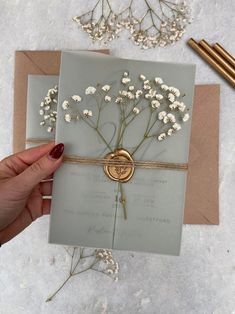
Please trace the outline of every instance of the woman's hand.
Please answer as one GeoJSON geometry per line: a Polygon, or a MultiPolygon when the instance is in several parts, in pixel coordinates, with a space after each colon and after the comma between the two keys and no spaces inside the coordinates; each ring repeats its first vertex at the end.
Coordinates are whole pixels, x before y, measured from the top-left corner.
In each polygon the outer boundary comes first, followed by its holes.
{"type": "Polygon", "coordinates": [[[52,180],[53,174],[59,167],[62,161],[62,156],[64,148],[63,144],[54,145],[54,143],[50,143],[38,147],[29,149],[8,157],[0,161],[0,245],[8,241],[19,233],[33,221],[45,214],[50,214],[51,199],[43,199],[43,196],[51,196],[52,190],[52,180]]]}

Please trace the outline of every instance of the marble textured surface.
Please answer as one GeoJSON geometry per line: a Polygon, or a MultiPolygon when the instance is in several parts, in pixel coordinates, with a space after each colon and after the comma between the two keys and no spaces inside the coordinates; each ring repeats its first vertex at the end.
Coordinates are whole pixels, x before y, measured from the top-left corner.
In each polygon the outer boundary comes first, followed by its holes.
{"type": "MultiPolygon", "coordinates": [[[[218,41],[235,55],[234,29],[235,25],[234,13],[235,7],[235,0],[190,0],[193,12],[194,20],[183,39],[174,46],[166,49],[157,49],[144,52],[127,40],[127,34],[111,44],[112,53],[117,56],[137,59],[192,62],[197,64],[196,83],[221,83],[220,150],[220,216],[221,222],[219,226],[184,226],[182,242],[181,257],[174,257],[124,252],[114,252],[121,265],[120,280],[117,284],[97,273],[88,272],[72,280],[53,302],[45,303],[47,297],[65,277],[69,260],[63,248],[47,244],[48,228],[48,216],[36,221],[19,236],[0,249],[0,314],[41,313],[45,314],[98,313],[159,313],[202,314],[206,313],[223,314],[235,314],[235,213],[234,209],[235,197],[234,189],[235,183],[235,120],[234,91],[186,46],[185,41],[190,37],[207,39],[211,42],[218,41]]],[[[1,97],[0,114],[0,159],[12,152],[12,117],[14,66],[14,51],[20,49],[84,49],[97,47],[71,22],[71,17],[81,11],[85,11],[93,1],[67,0],[1,0],[0,5],[0,40],[1,44],[0,65],[0,93],[1,97]]]]}

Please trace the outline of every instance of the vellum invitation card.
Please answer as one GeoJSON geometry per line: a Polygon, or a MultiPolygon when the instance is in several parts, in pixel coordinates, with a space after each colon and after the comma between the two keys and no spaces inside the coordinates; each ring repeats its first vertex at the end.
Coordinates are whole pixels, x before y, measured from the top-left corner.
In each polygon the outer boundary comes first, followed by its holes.
{"type": "Polygon", "coordinates": [[[54,178],[50,223],[49,242],[67,245],[142,251],[178,255],[180,250],[190,134],[192,105],[195,70],[195,65],[139,61],[115,58],[89,52],[83,53],[63,52],[60,71],[56,133],[56,142],[65,143],[64,161],[54,178]]]}

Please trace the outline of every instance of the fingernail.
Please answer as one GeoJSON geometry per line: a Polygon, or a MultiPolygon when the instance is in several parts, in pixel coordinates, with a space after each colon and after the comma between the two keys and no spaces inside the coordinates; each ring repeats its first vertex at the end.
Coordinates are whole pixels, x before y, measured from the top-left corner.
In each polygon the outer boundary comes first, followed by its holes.
{"type": "Polygon", "coordinates": [[[50,152],[49,155],[50,158],[55,159],[59,159],[63,153],[64,149],[64,144],[62,143],[60,143],[55,146],[53,148],[50,152]]]}

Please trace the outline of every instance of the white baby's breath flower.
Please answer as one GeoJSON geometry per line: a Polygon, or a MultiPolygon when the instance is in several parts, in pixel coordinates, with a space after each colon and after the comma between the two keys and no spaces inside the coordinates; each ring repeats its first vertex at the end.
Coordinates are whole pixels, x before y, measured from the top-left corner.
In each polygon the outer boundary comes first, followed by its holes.
{"type": "Polygon", "coordinates": [[[181,128],[180,124],[178,123],[174,123],[172,126],[174,130],[179,131],[181,128]]]}
{"type": "Polygon", "coordinates": [[[64,102],[63,100],[62,107],[63,110],[68,110],[69,108],[69,103],[66,99],[64,102]]]}
{"type": "Polygon", "coordinates": [[[185,122],[189,120],[190,116],[187,112],[186,115],[185,113],[182,119],[184,123],[185,122]]]}
{"type": "Polygon", "coordinates": [[[163,123],[167,124],[169,121],[169,117],[167,116],[166,115],[163,119],[163,123]]]}
{"type": "Polygon", "coordinates": [[[165,111],[162,111],[158,113],[158,118],[159,120],[163,120],[164,118],[167,114],[165,111]]]}
{"type": "Polygon", "coordinates": [[[45,113],[43,109],[40,109],[39,111],[39,115],[41,115],[41,116],[45,114],[43,113],[45,113]]]}
{"type": "Polygon", "coordinates": [[[169,87],[169,91],[173,93],[176,97],[179,97],[180,96],[180,92],[179,89],[178,89],[174,87],[169,87]]]}
{"type": "Polygon", "coordinates": [[[121,82],[125,85],[131,81],[131,79],[127,77],[123,77],[121,80],[121,82]]]}
{"type": "Polygon", "coordinates": [[[144,97],[147,99],[148,99],[152,98],[150,94],[148,92],[147,95],[146,93],[144,97]]]}
{"type": "Polygon", "coordinates": [[[66,122],[69,122],[67,123],[71,122],[72,119],[71,114],[65,114],[64,118],[66,122]]]}
{"type": "Polygon", "coordinates": [[[81,97],[78,95],[73,95],[71,98],[76,102],[80,102],[81,101],[81,97]]]}
{"type": "Polygon", "coordinates": [[[137,115],[138,113],[139,115],[140,109],[136,107],[135,107],[133,109],[133,113],[137,115]]]}
{"type": "Polygon", "coordinates": [[[159,94],[156,94],[155,98],[158,100],[162,100],[164,98],[163,95],[159,94]]]}
{"type": "Polygon", "coordinates": [[[162,133],[158,136],[158,140],[161,141],[165,139],[166,139],[166,133],[162,133]]]}
{"type": "Polygon", "coordinates": [[[178,106],[179,111],[184,112],[186,108],[186,106],[182,101],[178,106]]]}
{"type": "Polygon", "coordinates": [[[146,77],[142,74],[140,74],[139,78],[144,81],[145,79],[146,81],[146,77]]]}
{"type": "Polygon", "coordinates": [[[168,113],[167,116],[168,117],[170,122],[175,123],[176,121],[175,115],[171,114],[173,113],[168,113]]]}
{"type": "Polygon", "coordinates": [[[47,129],[47,132],[50,133],[53,131],[53,127],[51,126],[50,125],[47,129]]]}
{"type": "Polygon", "coordinates": [[[167,134],[168,136],[172,136],[174,132],[174,129],[170,128],[169,130],[168,128],[167,134]]]}
{"type": "Polygon", "coordinates": [[[46,98],[45,96],[45,104],[49,104],[51,101],[52,100],[51,97],[47,96],[46,98]]]}
{"type": "Polygon", "coordinates": [[[169,101],[173,103],[175,99],[175,97],[173,93],[169,93],[167,97],[168,97],[169,101]]]}
{"type": "Polygon", "coordinates": [[[102,88],[102,90],[106,92],[109,91],[111,87],[109,86],[111,85],[104,85],[102,88]]]}
{"type": "Polygon", "coordinates": [[[45,121],[41,121],[40,124],[40,126],[44,126],[45,125],[45,121]]]}
{"type": "Polygon", "coordinates": [[[176,122],[176,119],[174,115],[170,113],[168,113],[163,119],[163,121],[165,124],[169,122],[174,123],[176,122]]]}
{"type": "Polygon", "coordinates": [[[121,90],[120,89],[119,94],[125,97],[127,96],[128,92],[125,90],[121,90]]]}
{"type": "Polygon", "coordinates": [[[135,90],[134,89],[134,86],[132,84],[131,87],[130,85],[128,89],[131,91],[135,90]]]}
{"type": "Polygon", "coordinates": [[[86,117],[92,117],[93,114],[91,110],[86,109],[84,110],[83,111],[83,115],[86,117]]]}
{"type": "Polygon", "coordinates": [[[51,116],[50,119],[51,122],[56,122],[56,118],[53,116],[51,116]]]}
{"type": "Polygon", "coordinates": [[[135,96],[132,92],[128,91],[130,92],[127,92],[127,97],[130,99],[134,99],[135,97],[135,96]]]}
{"type": "Polygon", "coordinates": [[[78,16],[76,16],[71,19],[80,25],[81,18],[78,16]]]}
{"type": "Polygon", "coordinates": [[[118,96],[115,101],[115,103],[119,103],[118,104],[123,102],[123,98],[119,96],[118,96]]]}
{"type": "Polygon", "coordinates": [[[174,93],[176,97],[179,97],[180,96],[180,92],[179,89],[175,88],[173,93],[174,93]]]}
{"type": "Polygon", "coordinates": [[[146,84],[144,84],[143,87],[144,90],[150,90],[151,88],[150,84],[148,83],[146,84]]]}
{"type": "Polygon", "coordinates": [[[158,84],[163,84],[163,82],[162,78],[158,77],[155,78],[155,83],[158,84]]]}
{"type": "Polygon", "coordinates": [[[135,96],[137,100],[143,93],[143,91],[141,90],[137,90],[135,96]]]}
{"type": "Polygon", "coordinates": [[[48,120],[50,117],[50,115],[48,114],[46,114],[43,116],[44,120],[48,120]]]}
{"type": "Polygon", "coordinates": [[[109,274],[113,274],[115,272],[111,269],[107,269],[107,273],[109,274]]]}
{"type": "Polygon", "coordinates": [[[86,88],[85,93],[87,95],[91,95],[95,94],[96,90],[96,88],[92,86],[90,86],[86,88]]]}
{"type": "Polygon", "coordinates": [[[124,72],[123,75],[124,77],[128,77],[129,73],[128,72],[124,72]]]}
{"type": "Polygon", "coordinates": [[[179,107],[180,103],[179,101],[176,101],[171,104],[169,106],[171,110],[177,109],[179,107]]]}
{"type": "Polygon", "coordinates": [[[111,97],[108,95],[106,95],[104,99],[106,103],[107,102],[111,102],[111,97]]]}
{"type": "Polygon", "coordinates": [[[151,88],[148,92],[148,93],[152,99],[153,98],[156,96],[156,90],[152,89],[151,88]]]}
{"type": "Polygon", "coordinates": [[[151,103],[151,107],[155,109],[155,108],[159,108],[160,106],[160,102],[157,100],[152,100],[151,103]]]}
{"type": "Polygon", "coordinates": [[[161,87],[162,90],[167,91],[168,90],[168,86],[166,84],[162,84],[161,87]]]}

